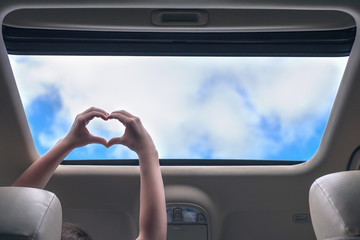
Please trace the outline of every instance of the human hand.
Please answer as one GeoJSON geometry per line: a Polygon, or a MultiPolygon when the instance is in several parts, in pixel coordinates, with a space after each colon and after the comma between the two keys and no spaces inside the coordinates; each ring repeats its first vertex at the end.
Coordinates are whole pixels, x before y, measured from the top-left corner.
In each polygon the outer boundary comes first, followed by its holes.
{"type": "Polygon", "coordinates": [[[67,135],[62,139],[71,149],[79,147],[84,146],[91,143],[98,143],[107,146],[107,142],[104,138],[92,135],[88,130],[86,126],[92,119],[96,117],[101,118],[104,120],[108,120],[108,113],[103,110],[98,108],[92,107],[77,115],[71,128],[67,135]]]}
{"type": "Polygon", "coordinates": [[[110,139],[107,144],[107,148],[115,144],[121,144],[126,146],[130,149],[134,151],[139,155],[152,153],[156,153],[156,149],[154,144],[150,136],[146,130],[143,126],[139,118],[129,113],[124,110],[116,111],[111,113],[108,117],[108,119],[116,119],[123,123],[125,127],[125,132],[123,136],[110,139]]]}

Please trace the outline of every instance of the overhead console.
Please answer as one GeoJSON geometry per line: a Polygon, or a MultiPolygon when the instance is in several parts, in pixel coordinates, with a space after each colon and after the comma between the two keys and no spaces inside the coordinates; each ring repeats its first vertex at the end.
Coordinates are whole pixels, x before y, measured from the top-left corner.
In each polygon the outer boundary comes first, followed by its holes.
{"type": "Polygon", "coordinates": [[[193,204],[182,204],[167,204],[167,218],[168,222],[167,237],[168,240],[180,240],[187,239],[208,240],[208,230],[209,232],[208,223],[208,215],[205,210],[198,206],[193,204]]]}
{"type": "Polygon", "coordinates": [[[339,11],[300,10],[218,9],[176,9],[123,8],[119,9],[95,8],[79,8],[75,9],[24,9],[13,11],[5,17],[3,24],[3,36],[9,54],[66,55],[115,55],[138,56],[348,56],[352,48],[356,32],[355,21],[350,15],[339,11]]]}
{"type": "Polygon", "coordinates": [[[163,32],[242,32],[287,31],[312,31],[335,30],[355,27],[355,20],[349,15],[339,11],[297,10],[255,9],[165,9],[140,8],[78,8],[70,9],[58,8],[56,9],[25,9],[17,10],[8,14],[4,20],[3,25],[19,28],[73,30],[100,31],[163,32]]]}

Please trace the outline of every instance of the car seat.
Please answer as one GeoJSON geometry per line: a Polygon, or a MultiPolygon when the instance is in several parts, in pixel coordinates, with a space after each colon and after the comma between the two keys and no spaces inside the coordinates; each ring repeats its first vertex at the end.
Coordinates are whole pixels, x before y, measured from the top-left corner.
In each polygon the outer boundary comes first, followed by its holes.
{"type": "Polygon", "coordinates": [[[15,240],[19,239],[44,240],[61,240],[62,216],[62,211],[60,202],[56,195],[50,192],[41,189],[20,187],[0,187],[0,240],[15,240]]]}
{"type": "Polygon", "coordinates": [[[309,198],[310,210],[313,227],[318,240],[356,240],[360,239],[360,171],[347,171],[345,172],[341,172],[329,174],[319,178],[313,183],[310,189],[309,198]]]}

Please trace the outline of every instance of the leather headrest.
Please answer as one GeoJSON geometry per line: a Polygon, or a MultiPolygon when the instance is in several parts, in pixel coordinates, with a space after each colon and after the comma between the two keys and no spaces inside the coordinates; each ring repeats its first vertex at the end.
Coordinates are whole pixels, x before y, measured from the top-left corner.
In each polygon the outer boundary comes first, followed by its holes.
{"type": "Polygon", "coordinates": [[[357,239],[360,235],[360,171],[347,171],[326,175],[316,180],[312,185],[310,189],[309,200],[311,217],[315,233],[318,240],[333,238],[338,239],[357,239]]]}
{"type": "Polygon", "coordinates": [[[41,189],[18,187],[0,187],[0,239],[15,240],[19,239],[44,240],[61,240],[62,216],[62,211],[60,203],[57,197],[52,193],[41,189]]]}

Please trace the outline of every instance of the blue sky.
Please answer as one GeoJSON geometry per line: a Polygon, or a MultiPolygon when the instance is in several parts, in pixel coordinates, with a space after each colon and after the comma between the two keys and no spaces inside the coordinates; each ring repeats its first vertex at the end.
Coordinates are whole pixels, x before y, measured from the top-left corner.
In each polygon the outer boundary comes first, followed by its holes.
{"type": "MultiPolygon", "coordinates": [[[[242,58],[130,57],[92,57],[10,56],[11,63],[36,147],[39,154],[43,154],[57,141],[67,133],[76,115],[91,106],[99,107],[109,112],[120,109],[125,109],[140,117],[153,138],[161,158],[255,159],[288,160],[306,160],[312,157],[319,145],[345,66],[347,58],[242,58]]],[[[137,158],[134,153],[122,146],[115,146],[109,149],[99,145],[93,144],[72,152],[66,159],[118,159],[137,158]]],[[[115,121],[107,122],[100,120],[93,120],[88,127],[91,133],[107,138],[123,135],[123,125],[115,121]]]]}

